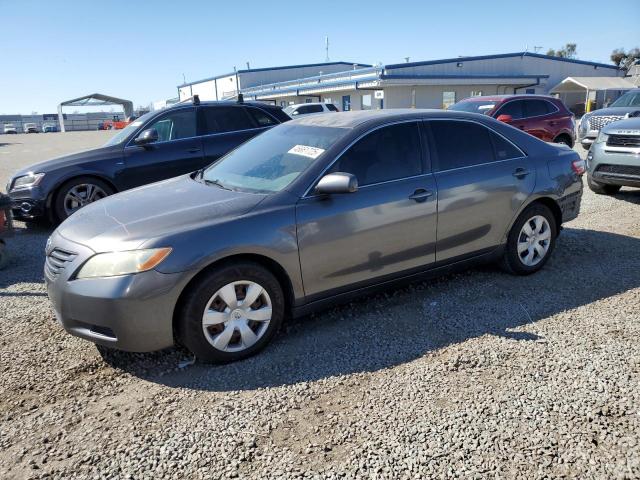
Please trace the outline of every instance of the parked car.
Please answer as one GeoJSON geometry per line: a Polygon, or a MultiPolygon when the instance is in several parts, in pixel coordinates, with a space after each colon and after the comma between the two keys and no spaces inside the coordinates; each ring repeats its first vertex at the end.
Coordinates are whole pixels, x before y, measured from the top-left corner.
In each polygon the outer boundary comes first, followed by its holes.
{"type": "Polygon", "coordinates": [[[536,95],[498,95],[494,96],[484,96],[467,98],[449,107],[450,110],[480,113],[490,116],[524,131],[547,142],[561,143],[573,147],[575,140],[575,128],[574,115],[569,111],[561,100],[550,96],[536,95]]]}
{"type": "Polygon", "coordinates": [[[589,150],[602,128],[610,123],[625,119],[631,117],[636,117],[640,116],[640,89],[636,88],[627,92],[621,96],[608,107],[585,114],[580,121],[578,133],[579,139],[582,146],[585,150],[589,150]]]}
{"type": "Polygon", "coordinates": [[[18,133],[16,128],[14,124],[8,123],[9,124],[4,124],[4,133],[7,134],[16,134],[18,133]]]}
{"type": "Polygon", "coordinates": [[[57,125],[54,123],[44,123],[42,129],[43,133],[56,132],[57,132],[57,125]]]}
{"type": "Polygon", "coordinates": [[[606,124],[599,132],[598,136],[587,154],[587,183],[591,190],[599,194],[613,194],[619,191],[622,186],[640,187],[640,117],[606,124]]]}
{"type": "Polygon", "coordinates": [[[300,115],[313,114],[331,112],[339,112],[338,108],[332,103],[308,103],[292,105],[284,108],[284,112],[292,118],[294,118],[300,115]]]}
{"type": "Polygon", "coordinates": [[[43,217],[59,222],[86,205],[114,193],[197,170],[211,163],[246,140],[283,121],[291,120],[279,107],[256,103],[206,102],[196,104],[181,104],[142,116],[114,135],[103,147],[50,160],[30,166],[16,173],[6,188],[17,206],[14,214],[16,218],[27,220],[43,217]]]}
{"type": "Polygon", "coordinates": [[[203,170],[122,193],[84,208],[62,223],[47,242],[45,273],[48,292],[59,321],[69,333],[105,346],[132,351],[150,351],[181,343],[204,361],[227,362],[256,353],[273,337],[286,315],[299,315],[403,279],[413,278],[480,261],[499,260],[508,271],[522,276],[539,271],[552,254],[561,224],[578,216],[585,162],[571,149],[548,144],[494,119],[469,113],[406,109],[350,112],[321,116],[307,116],[274,128],[240,146],[203,170]]]}
{"type": "Polygon", "coordinates": [[[24,133],[38,133],[37,125],[34,123],[24,123],[23,126],[24,133]]]}

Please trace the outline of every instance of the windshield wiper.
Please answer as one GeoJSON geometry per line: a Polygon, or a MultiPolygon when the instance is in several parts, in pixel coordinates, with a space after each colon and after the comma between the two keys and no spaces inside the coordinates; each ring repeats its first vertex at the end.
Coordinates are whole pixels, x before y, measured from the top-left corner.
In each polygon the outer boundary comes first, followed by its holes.
{"type": "Polygon", "coordinates": [[[212,180],[206,179],[205,179],[201,176],[206,184],[208,185],[210,184],[218,186],[220,188],[231,191],[232,189],[224,185],[217,179],[212,180]]]}

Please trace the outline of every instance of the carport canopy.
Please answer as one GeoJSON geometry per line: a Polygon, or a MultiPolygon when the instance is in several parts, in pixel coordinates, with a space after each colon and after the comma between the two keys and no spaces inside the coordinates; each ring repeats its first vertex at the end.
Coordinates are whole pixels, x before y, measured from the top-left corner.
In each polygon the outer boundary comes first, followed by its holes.
{"type": "Polygon", "coordinates": [[[121,105],[127,118],[133,116],[133,103],[132,101],[97,93],[92,94],[61,102],[58,107],[58,113],[60,128],[62,132],[65,132],[64,121],[62,110],[63,106],[94,106],[117,105],[121,105]]]}
{"type": "Polygon", "coordinates": [[[619,77],[568,77],[550,90],[551,94],[585,93],[585,111],[589,112],[591,109],[590,97],[592,92],[612,90],[619,91],[629,90],[637,87],[632,82],[627,79],[619,77]]]}

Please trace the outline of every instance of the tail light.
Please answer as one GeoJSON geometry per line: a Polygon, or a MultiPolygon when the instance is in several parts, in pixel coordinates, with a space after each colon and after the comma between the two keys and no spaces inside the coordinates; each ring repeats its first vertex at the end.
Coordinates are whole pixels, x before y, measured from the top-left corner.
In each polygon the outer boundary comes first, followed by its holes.
{"type": "Polygon", "coordinates": [[[586,169],[586,164],[584,160],[582,159],[577,159],[579,160],[574,160],[572,163],[572,169],[577,175],[581,175],[585,173],[586,169]]]}

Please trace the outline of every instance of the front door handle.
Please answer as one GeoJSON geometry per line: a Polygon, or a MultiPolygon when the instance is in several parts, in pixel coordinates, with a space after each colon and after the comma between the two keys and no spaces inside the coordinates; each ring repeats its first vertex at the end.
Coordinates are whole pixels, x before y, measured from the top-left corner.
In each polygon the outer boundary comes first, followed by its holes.
{"type": "Polygon", "coordinates": [[[531,173],[531,172],[523,168],[518,168],[513,172],[513,176],[519,179],[522,179],[531,173]]]}
{"type": "Polygon", "coordinates": [[[409,196],[409,199],[411,199],[419,203],[425,202],[427,199],[433,195],[433,192],[429,190],[423,189],[417,189],[413,194],[409,196]]]}
{"type": "Polygon", "coordinates": [[[189,153],[196,153],[200,152],[200,148],[191,148],[186,151],[189,153]]]}

